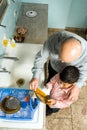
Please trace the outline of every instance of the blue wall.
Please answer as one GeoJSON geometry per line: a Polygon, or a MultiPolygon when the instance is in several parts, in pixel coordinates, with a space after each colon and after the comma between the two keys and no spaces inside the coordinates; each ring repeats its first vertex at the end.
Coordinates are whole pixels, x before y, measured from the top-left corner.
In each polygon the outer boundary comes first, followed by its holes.
{"type": "MultiPolygon", "coordinates": [[[[18,16],[19,10],[21,5],[20,0],[15,0],[15,3],[14,3],[10,0],[8,0],[8,5],[5,15],[4,14],[3,19],[1,23],[1,24],[6,26],[6,28],[4,28],[0,26],[0,54],[2,54],[3,53],[5,49],[2,45],[2,39],[4,34],[6,34],[7,38],[12,38],[13,33],[16,23],[17,18],[18,16]],[[17,11],[17,15],[15,17],[14,15],[14,11],[17,11]]],[[[1,63],[1,59],[0,61],[1,63]]]]}
{"type": "Polygon", "coordinates": [[[72,1],[69,14],[67,21],[67,22],[66,26],[69,27],[83,28],[87,28],[87,0],[72,0],[72,1]]]}
{"type": "Polygon", "coordinates": [[[44,3],[48,4],[48,27],[51,28],[62,28],[64,29],[66,27],[70,27],[83,28],[87,28],[87,0],[22,0],[22,2],[38,3],[44,3]]]}
{"type": "Polygon", "coordinates": [[[38,3],[40,3],[48,4],[48,27],[51,28],[63,28],[64,29],[66,25],[67,20],[69,13],[68,15],[70,7],[72,0],[22,0],[22,2],[38,3]]]}

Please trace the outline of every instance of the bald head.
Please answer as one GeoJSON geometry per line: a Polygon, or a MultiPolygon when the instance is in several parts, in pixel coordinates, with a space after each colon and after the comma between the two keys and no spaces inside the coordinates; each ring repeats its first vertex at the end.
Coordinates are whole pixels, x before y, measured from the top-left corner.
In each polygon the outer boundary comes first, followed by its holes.
{"type": "Polygon", "coordinates": [[[59,54],[62,61],[67,63],[72,62],[76,60],[80,57],[82,51],[82,47],[80,41],[74,38],[69,38],[71,39],[65,40],[60,48],[60,54],[59,54]]]}

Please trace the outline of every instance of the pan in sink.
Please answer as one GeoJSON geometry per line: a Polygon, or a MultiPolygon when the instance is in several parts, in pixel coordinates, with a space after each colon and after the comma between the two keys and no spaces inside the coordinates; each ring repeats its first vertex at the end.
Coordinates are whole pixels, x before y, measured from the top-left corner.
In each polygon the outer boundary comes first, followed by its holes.
{"type": "Polygon", "coordinates": [[[8,114],[12,114],[17,112],[18,111],[19,111],[21,105],[20,104],[20,100],[17,98],[13,96],[7,96],[2,100],[1,105],[1,110],[6,113],[8,114]]]}

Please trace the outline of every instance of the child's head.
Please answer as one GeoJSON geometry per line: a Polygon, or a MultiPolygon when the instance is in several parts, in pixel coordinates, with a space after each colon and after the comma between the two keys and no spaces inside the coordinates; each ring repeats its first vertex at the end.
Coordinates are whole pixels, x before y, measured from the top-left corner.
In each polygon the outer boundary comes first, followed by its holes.
{"type": "Polygon", "coordinates": [[[74,66],[69,66],[65,67],[59,75],[60,79],[60,83],[63,88],[67,88],[71,86],[73,84],[78,81],[80,73],[79,72],[78,68],[74,66]]]}

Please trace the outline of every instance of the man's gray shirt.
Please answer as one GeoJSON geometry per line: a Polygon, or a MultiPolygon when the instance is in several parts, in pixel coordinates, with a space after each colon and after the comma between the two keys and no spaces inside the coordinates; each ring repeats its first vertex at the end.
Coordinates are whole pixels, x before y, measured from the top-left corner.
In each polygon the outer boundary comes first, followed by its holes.
{"type": "Polygon", "coordinates": [[[33,78],[39,78],[41,72],[43,68],[44,64],[48,59],[49,57],[51,65],[53,69],[57,72],[60,72],[65,66],[69,65],[73,65],[77,67],[78,67],[78,68],[80,71],[80,77],[77,83],[76,83],[79,88],[80,88],[84,85],[85,81],[87,78],[87,41],[81,37],[76,34],[66,31],[63,31],[55,33],[53,35],[48,38],[48,39],[43,45],[42,49],[36,54],[34,63],[34,67],[32,68],[33,78]],[[59,52],[60,46],[65,39],[69,38],[70,37],[74,37],[80,41],[82,46],[82,52],[80,56],[76,61],[69,63],[65,63],[61,62],[61,60],[59,58],[59,52]]]}

